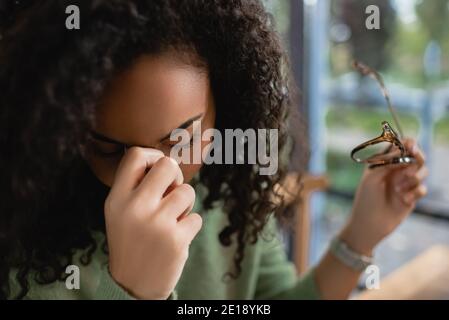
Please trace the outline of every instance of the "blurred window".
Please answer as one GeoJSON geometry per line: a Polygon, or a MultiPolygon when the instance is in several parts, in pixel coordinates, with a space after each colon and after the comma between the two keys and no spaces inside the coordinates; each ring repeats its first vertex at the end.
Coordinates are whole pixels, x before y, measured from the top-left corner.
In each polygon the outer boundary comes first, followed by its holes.
{"type": "Polygon", "coordinates": [[[382,74],[391,96],[392,102],[398,112],[405,136],[416,137],[426,153],[431,176],[427,179],[430,194],[419,203],[415,213],[405,223],[378,248],[378,262],[383,276],[401,265],[435,243],[449,244],[449,170],[447,163],[449,156],[449,0],[272,0],[264,0],[266,7],[273,14],[277,29],[290,52],[290,59],[304,97],[301,110],[308,121],[310,130],[318,131],[319,140],[313,141],[311,171],[326,173],[331,179],[331,190],[314,204],[312,263],[316,260],[327,246],[328,241],[341,227],[350,211],[352,197],[361,175],[363,167],[354,163],[348,155],[353,147],[381,133],[380,129],[382,120],[393,122],[376,83],[370,79],[362,77],[352,69],[351,64],[354,59],[361,61],[377,70],[382,74]],[[368,15],[365,11],[368,5],[376,5],[380,11],[380,29],[368,30],[365,24],[368,15]]]}

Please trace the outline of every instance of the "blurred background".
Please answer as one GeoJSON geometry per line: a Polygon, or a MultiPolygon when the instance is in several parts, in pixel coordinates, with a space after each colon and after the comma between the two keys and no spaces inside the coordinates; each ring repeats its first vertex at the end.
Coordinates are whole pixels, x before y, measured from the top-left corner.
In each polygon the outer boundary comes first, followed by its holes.
{"type": "Polygon", "coordinates": [[[311,150],[309,172],[316,175],[327,175],[330,184],[325,191],[312,194],[310,207],[311,219],[309,262],[315,264],[327,246],[329,241],[341,227],[350,211],[353,194],[362,172],[362,166],[355,163],[349,157],[351,149],[360,143],[380,135],[382,119],[393,123],[390,114],[376,82],[369,78],[362,78],[351,68],[351,63],[355,58],[378,70],[383,76],[400,120],[405,135],[416,138],[426,153],[430,172],[427,182],[429,193],[418,205],[411,217],[393,234],[382,243],[376,251],[377,262],[383,278],[435,244],[449,244],[449,0],[264,0],[265,5],[272,14],[277,28],[289,51],[292,68],[303,99],[298,107],[309,124],[308,137],[311,150]],[[365,10],[370,4],[379,7],[380,29],[368,30],[365,23],[369,15],[365,10]]]}

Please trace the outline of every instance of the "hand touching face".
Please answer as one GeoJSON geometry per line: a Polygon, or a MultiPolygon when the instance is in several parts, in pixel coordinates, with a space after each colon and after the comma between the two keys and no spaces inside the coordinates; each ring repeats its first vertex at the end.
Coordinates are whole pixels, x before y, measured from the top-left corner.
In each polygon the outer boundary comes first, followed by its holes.
{"type": "MultiPolygon", "coordinates": [[[[87,159],[95,175],[106,185],[111,186],[119,163],[124,154],[124,145],[151,148],[159,150],[168,156],[172,147],[176,142],[170,141],[169,136],[174,129],[181,127],[193,134],[193,120],[201,121],[201,131],[214,127],[215,117],[215,108],[207,71],[187,64],[172,54],[167,53],[159,56],[143,56],[129,69],[115,79],[108,88],[106,94],[98,107],[95,132],[107,139],[92,139],[87,152],[87,159]]],[[[200,169],[201,164],[181,164],[181,168],[185,181],[189,181],[200,169]]],[[[207,145],[208,141],[201,141],[202,149],[207,145]]]]}

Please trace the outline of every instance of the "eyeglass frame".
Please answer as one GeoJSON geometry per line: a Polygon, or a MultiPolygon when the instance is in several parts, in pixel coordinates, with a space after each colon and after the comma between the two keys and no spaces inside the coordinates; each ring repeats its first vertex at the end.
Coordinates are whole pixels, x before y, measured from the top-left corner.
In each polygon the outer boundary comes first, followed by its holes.
{"type": "Polygon", "coordinates": [[[388,108],[392,116],[399,133],[399,135],[387,121],[382,121],[382,135],[358,145],[351,152],[351,159],[358,163],[366,163],[370,164],[369,168],[373,168],[391,164],[410,164],[416,161],[413,157],[409,156],[405,147],[401,141],[403,135],[399,120],[390,99],[389,93],[384,84],[383,78],[377,71],[358,61],[353,61],[353,67],[364,76],[369,76],[375,80],[379,85],[383,95],[387,103],[388,108]],[[369,161],[375,156],[372,156],[366,159],[362,159],[355,157],[356,153],[372,145],[378,144],[383,142],[391,143],[391,146],[382,153],[377,154],[376,156],[389,153],[393,145],[399,148],[400,153],[400,157],[394,157],[388,160],[369,161]]]}

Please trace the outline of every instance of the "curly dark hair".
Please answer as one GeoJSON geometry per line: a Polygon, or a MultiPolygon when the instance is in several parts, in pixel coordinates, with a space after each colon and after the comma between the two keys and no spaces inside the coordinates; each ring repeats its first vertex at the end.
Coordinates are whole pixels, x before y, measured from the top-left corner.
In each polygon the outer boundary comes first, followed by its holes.
{"type": "MultiPolygon", "coordinates": [[[[23,298],[29,290],[28,276],[33,271],[35,281],[44,284],[63,279],[65,267],[69,264],[76,249],[87,250],[82,262],[87,264],[97,247],[91,230],[105,231],[103,204],[108,191],[91,173],[82,156],[82,150],[94,123],[96,106],[111,79],[128,68],[143,54],[159,54],[169,50],[194,53],[207,67],[217,110],[216,128],[270,128],[279,129],[279,151],[287,146],[288,112],[291,96],[286,56],[274,31],[271,17],[258,0],[119,0],[71,1],[59,0],[17,1],[0,0],[0,151],[0,191],[2,198],[0,205],[0,298],[8,298],[10,294],[8,276],[13,269],[17,269],[16,277],[22,289],[17,298],[23,298]],[[65,29],[66,7],[73,4],[78,5],[81,13],[81,30],[65,29]]],[[[245,245],[256,241],[270,214],[279,210],[281,202],[274,187],[284,177],[285,167],[282,163],[276,175],[258,175],[258,165],[237,165],[202,166],[199,180],[209,189],[203,205],[208,210],[219,201],[223,202],[229,223],[219,234],[220,243],[228,247],[234,234],[237,245],[233,278],[240,274],[245,245]]]]}

